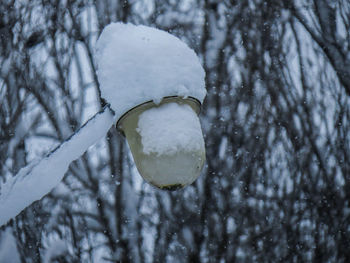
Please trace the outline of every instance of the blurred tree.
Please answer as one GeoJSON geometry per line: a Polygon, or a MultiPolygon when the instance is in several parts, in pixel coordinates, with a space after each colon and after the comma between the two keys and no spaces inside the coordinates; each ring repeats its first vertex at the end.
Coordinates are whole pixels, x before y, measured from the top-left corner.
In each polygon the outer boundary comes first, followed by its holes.
{"type": "Polygon", "coordinates": [[[207,164],[200,179],[190,187],[176,192],[162,192],[144,183],[138,175],[124,141],[113,127],[103,141],[92,147],[78,160],[72,163],[62,183],[47,196],[29,207],[2,229],[11,229],[17,241],[17,248],[23,262],[309,262],[350,262],[350,34],[350,2],[345,0],[293,1],[262,0],[234,1],[199,0],[163,1],[103,1],[81,0],[77,1],[37,0],[30,1],[2,0],[0,4],[0,149],[0,182],[15,175],[19,169],[57,145],[73,133],[105,103],[99,93],[94,56],[95,43],[103,27],[111,22],[121,21],[153,26],[177,35],[197,52],[206,71],[206,84],[208,95],[201,114],[202,125],[206,136],[207,164]]]}

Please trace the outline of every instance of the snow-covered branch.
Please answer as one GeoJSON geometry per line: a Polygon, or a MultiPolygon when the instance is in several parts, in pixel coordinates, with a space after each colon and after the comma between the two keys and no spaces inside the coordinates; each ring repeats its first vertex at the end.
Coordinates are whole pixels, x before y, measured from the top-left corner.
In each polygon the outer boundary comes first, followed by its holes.
{"type": "Polygon", "coordinates": [[[345,32],[340,33],[337,31],[346,30],[346,25],[337,25],[337,21],[340,22],[336,18],[336,11],[330,2],[324,0],[320,1],[315,1],[315,15],[317,18],[320,25],[318,30],[309,23],[307,17],[303,15],[299,8],[293,5],[292,4],[290,9],[292,13],[297,20],[305,29],[324,52],[326,56],[329,60],[337,75],[347,94],[350,95],[350,70],[349,51],[344,43],[344,39],[340,36],[345,32]]]}

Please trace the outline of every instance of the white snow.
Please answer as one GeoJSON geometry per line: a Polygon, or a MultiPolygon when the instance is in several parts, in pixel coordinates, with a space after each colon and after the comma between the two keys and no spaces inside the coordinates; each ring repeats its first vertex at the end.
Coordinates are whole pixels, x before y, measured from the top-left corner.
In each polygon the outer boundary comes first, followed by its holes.
{"type": "Polygon", "coordinates": [[[0,226],[4,224],[9,220],[17,215],[24,209],[35,201],[39,200],[53,189],[63,179],[64,175],[67,170],[70,163],[78,158],[92,145],[105,135],[109,129],[115,122],[115,117],[107,106],[105,110],[97,114],[86,123],[79,131],[40,161],[31,163],[27,166],[21,169],[16,176],[10,178],[4,184],[0,185],[0,226]]]}
{"type": "Polygon", "coordinates": [[[199,120],[196,113],[194,111],[189,105],[173,103],[168,103],[158,107],[152,108],[140,114],[139,118],[137,131],[140,135],[144,153],[147,154],[154,153],[158,155],[166,154],[167,155],[171,155],[181,151],[189,152],[194,151],[201,151],[204,147],[204,141],[199,120]]]}
{"type": "Polygon", "coordinates": [[[205,73],[194,51],[178,38],[164,31],[153,28],[140,25],[136,26],[132,24],[112,23],[104,29],[97,43],[97,47],[96,58],[98,66],[98,76],[100,84],[102,96],[110,103],[118,118],[130,109],[147,101],[153,101],[157,104],[161,101],[163,97],[170,96],[194,97],[202,103],[206,93],[204,78],[205,73]]]}
{"type": "Polygon", "coordinates": [[[50,242],[48,248],[47,246],[44,254],[43,261],[45,263],[55,262],[54,261],[54,259],[59,256],[69,253],[66,241],[59,239],[57,239],[50,242]]]}
{"type": "Polygon", "coordinates": [[[7,228],[2,234],[0,237],[1,237],[0,246],[0,262],[18,263],[21,262],[19,253],[18,252],[17,248],[16,241],[12,233],[11,228],[7,228]]]}

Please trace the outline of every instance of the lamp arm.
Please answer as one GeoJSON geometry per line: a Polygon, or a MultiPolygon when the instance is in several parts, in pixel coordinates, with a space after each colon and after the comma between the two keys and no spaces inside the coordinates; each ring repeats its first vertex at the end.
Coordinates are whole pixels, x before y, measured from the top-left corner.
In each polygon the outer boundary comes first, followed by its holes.
{"type": "Polygon", "coordinates": [[[24,167],[18,172],[16,176],[10,178],[4,183],[0,185],[0,226],[6,224],[10,219],[15,217],[23,210],[34,202],[39,200],[52,190],[56,186],[58,185],[63,178],[71,162],[77,159],[92,145],[102,138],[116,121],[114,112],[107,103],[101,111],[97,113],[91,118],[76,132],[43,158],[37,161],[35,161],[24,167]]]}

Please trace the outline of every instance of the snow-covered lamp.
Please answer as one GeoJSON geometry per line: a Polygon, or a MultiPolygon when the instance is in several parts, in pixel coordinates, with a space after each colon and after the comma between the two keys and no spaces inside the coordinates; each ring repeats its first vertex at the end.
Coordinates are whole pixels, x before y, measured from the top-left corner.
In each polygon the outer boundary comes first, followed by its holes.
{"type": "Polygon", "coordinates": [[[198,116],[201,104],[206,94],[204,80],[205,74],[197,56],[187,45],[176,37],[166,32],[150,27],[119,23],[112,23],[104,29],[98,41],[97,46],[98,77],[102,96],[106,99],[115,113],[118,128],[126,137],[138,170],[146,181],[162,189],[174,190],[190,184],[200,175],[205,159],[205,152],[204,141],[198,116]]]}

